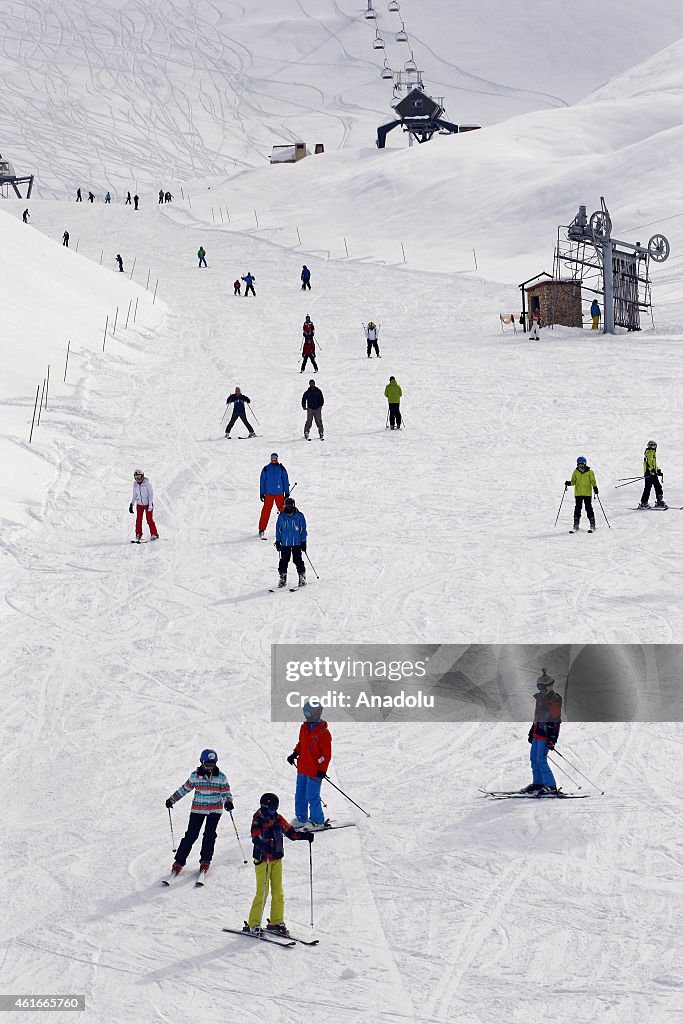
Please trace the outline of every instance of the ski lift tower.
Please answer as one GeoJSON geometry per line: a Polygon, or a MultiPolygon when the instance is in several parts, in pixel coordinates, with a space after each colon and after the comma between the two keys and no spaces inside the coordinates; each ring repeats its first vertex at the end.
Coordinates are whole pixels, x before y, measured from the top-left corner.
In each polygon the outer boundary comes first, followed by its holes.
{"type": "Polygon", "coordinates": [[[614,334],[616,325],[631,331],[640,330],[640,311],[651,310],[651,283],[649,275],[649,262],[664,263],[670,254],[670,245],[666,237],[661,234],[652,235],[645,248],[639,242],[629,243],[612,238],[612,221],[603,196],[600,207],[588,217],[585,206],[581,206],[571,224],[558,227],[553,276],[558,280],[569,271],[570,279],[580,283],[582,290],[604,297],[604,333],[614,334]]]}
{"type": "Polygon", "coordinates": [[[0,187],[7,185],[11,185],[17,198],[22,198],[18,185],[27,184],[26,198],[30,199],[34,180],[34,175],[17,175],[13,166],[8,160],[2,158],[0,153],[0,187]]]}
{"type": "Polygon", "coordinates": [[[396,127],[401,126],[402,130],[408,133],[411,145],[414,137],[420,144],[429,141],[435,133],[450,134],[459,132],[459,126],[444,120],[442,116],[444,110],[442,98],[435,99],[429,96],[419,88],[415,87],[404,97],[391,105],[399,118],[377,128],[377,148],[385,148],[387,134],[396,127]]]}

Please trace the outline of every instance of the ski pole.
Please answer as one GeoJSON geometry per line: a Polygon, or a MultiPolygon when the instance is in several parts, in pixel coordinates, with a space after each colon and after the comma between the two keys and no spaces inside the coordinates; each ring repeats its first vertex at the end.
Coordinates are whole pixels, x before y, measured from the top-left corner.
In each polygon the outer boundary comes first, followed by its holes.
{"type": "Polygon", "coordinates": [[[637,482],[644,478],[640,476],[632,479],[625,480],[625,482],[619,483],[615,485],[615,489],[637,482]]]}
{"type": "Polygon", "coordinates": [[[314,927],[314,913],[313,909],[314,905],[313,900],[313,877],[312,854],[312,842],[307,845],[309,845],[309,866],[310,888],[310,904],[311,916],[310,925],[312,930],[314,927]]]}
{"type": "Polygon", "coordinates": [[[222,425],[228,410],[228,407],[226,403],[226,407],[221,418],[219,425],[222,425]]]}
{"type": "Polygon", "coordinates": [[[247,864],[247,860],[244,855],[244,852],[239,835],[233,816],[232,811],[229,811],[230,815],[233,826],[237,839],[239,846],[243,859],[244,864],[247,864]]]}
{"type": "Polygon", "coordinates": [[[602,503],[599,497],[599,494],[596,493],[595,497],[596,497],[600,505],[603,515],[608,526],[611,530],[611,525],[608,520],[605,513],[603,508],[602,503]]]}
{"type": "Polygon", "coordinates": [[[350,802],[359,809],[363,813],[368,817],[371,817],[370,813],[366,811],[358,804],[354,801],[342,790],[332,782],[325,773],[324,779],[339,792],[350,802]]]}
{"type": "Polygon", "coordinates": [[[171,833],[172,843],[172,852],[176,852],[177,849],[175,843],[173,830],[171,810],[169,806],[168,810],[170,829],[171,833]]]}
{"type": "Polygon", "coordinates": [[[554,752],[569,764],[571,768],[592,785],[602,795],[604,795],[604,791],[600,790],[598,786],[587,776],[567,758],[562,754],[555,747],[554,752]]]}
{"type": "Polygon", "coordinates": [[[249,408],[257,423],[258,424],[260,425],[260,421],[258,419],[250,404],[249,408]]]}
{"type": "Polygon", "coordinates": [[[390,414],[388,409],[387,414],[387,418],[386,420],[385,429],[388,429],[389,425],[389,416],[390,414]]]}
{"type": "Polygon", "coordinates": [[[632,482],[636,480],[644,478],[640,474],[639,476],[635,476],[631,478],[618,478],[619,481],[625,481],[632,482]]]}
{"type": "Polygon", "coordinates": [[[565,483],[565,485],[562,497],[556,518],[554,526],[556,526],[559,519],[559,516],[563,502],[565,494],[566,494],[567,486],[565,483]]]}
{"type": "Polygon", "coordinates": [[[310,559],[310,558],[307,553],[307,551],[304,551],[304,553],[317,579],[319,580],[320,578],[317,573],[314,566],[310,559]]]}
{"type": "Polygon", "coordinates": [[[263,894],[259,927],[262,925],[264,912],[265,912],[265,906],[269,885],[269,863],[271,862],[266,861],[265,876],[263,886],[263,894]]]}
{"type": "MultiPolygon", "coordinates": [[[[583,789],[570,774],[555,760],[551,759],[552,764],[567,777],[571,781],[573,785],[577,786],[578,791],[579,790],[583,789]]],[[[550,758],[550,751],[547,756],[550,758]]]]}
{"type": "MultiPolygon", "coordinates": [[[[328,805],[321,799],[321,803],[322,807],[327,808],[328,805]]],[[[292,767],[293,767],[298,771],[297,767],[296,769],[296,764],[293,764],[292,767]]]]}

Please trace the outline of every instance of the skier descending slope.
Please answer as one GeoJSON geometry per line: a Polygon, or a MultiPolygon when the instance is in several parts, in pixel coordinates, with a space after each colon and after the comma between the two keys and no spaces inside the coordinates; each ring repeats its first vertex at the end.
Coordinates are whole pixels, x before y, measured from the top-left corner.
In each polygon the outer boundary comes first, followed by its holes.
{"type": "Polygon", "coordinates": [[[217,829],[223,809],[229,812],[233,810],[233,802],[228,780],[218,767],[218,756],[215,750],[208,748],[200,753],[200,764],[183,785],[178,788],[166,801],[166,807],[170,809],[178,800],[191,791],[195,791],[187,830],[179,845],[172,868],[172,874],[177,876],[181,871],[203,826],[204,830],[200,854],[200,875],[203,879],[210,866],[214,850],[217,829]]]}
{"type": "Polygon", "coordinates": [[[570,481],[565,481],[565,487],[573,486],[575,494],[575,506],[572,532],[578,532],[582,506],[584,504],[589,523],[589,534],[596,530],[595,514],[592,506],[591,491],[596,497],[599,493],[595,476],[593,471],[588,465],[585,457],[581,456],[577,458],[577,464],[570,481]]]}
{"type": "Polygon", "coordinates": [[[324,440],[324,429],[322,419],[322,408],[324,404],[324,397],[322,391],[317,387],[314,379],[311,379],[307,390],[303,393],[301,401],[302,408],[307,412],[307,416],[304,427],[304,438],[308,441],[311,427],[314,419],[319,433],[320,441],[324,440]]]}
{"type": "Polygon", "coordinates": [[[332,739],[327,722],[321,719],[322,706],[306,702],[303,707],[304,721],[300,728],[298,743],[287,759],[289,763],[297,766],[297,779],[295,797],[295,818],[292,823],[296,827],[304,826],[308,824],[314,828],[323,828],[325,823],[320,794],[321,785],[330,763],[332,754],[332,739]]]}
{"type": "Polygon", "coordinates": [[[225,430],[225,434],[226,438],[230,439],[230,432],[235,423],[239,419],[243,421],[249,432],[249,437],[254,437],[256,436],[252,426],[247,419],[245,409],[245,403],[250,405],[250,398],[242,394],[239,387],[235,387],[235,391],[226,400],[226,405],[232,404],[233,409],[231,418],[225,430]]]}
{"type": "Polygon", "coordinates": [[[142,518],[144,512],[150,532],[152,541],[158,540],[159,536],[153,517],[153,489],[151,483],[145,476],[143,471],[136,469],[134,473],[134,482],[132,498],[129,508],[130,515],[134,513],[134,504],[136,507],[135,542],[140,543],[142,536],[142,518]]]}
{"type": "Polygon", "coordinates": [[[285,587],[287,582],[287,570],[291,556],[299,573],[298,586],[302,587],[306,585],[306,570],[301,553],[307,550],[307,530],[305,517],[296,507],[293,497],[286,497],[283,510],[278,516],[276,527],[276,537],[275,546],[280,555],[278,567],[279,575],[278,588],[285,587]]]}
{"type": "Polygon", "coordinates": [[[656,499],[655,508],[668,509],[663,499],[663,490],[659,478],[663,478],[663,472],[658,468],[656,455],[657,447],[656,441],[649,440],[644,455],[643,467],[645,484],[638,509],[650,509],[649,500],[651,490],[654,486],[656,499]]]}
{"type": "Polygon", "coordinates": [[[265,533],[274,501],[279,511],[284,508],[284,499],[289,496],[289,481],[287,472],[284,466],[278,462],[278,453],[272,452],[270,463],[263,467],[260,476],[260,499],[263,505],[259,521],[259,537],[265,539],[265,533]]]}
{"type": "Polygon", "coordinates": [[[553,690],[554,679],[543,670],[536,684],[538,693],[534,695],[536,703],[534,721],[529,731],[528,740],[531,745],[530,756],[533,780],[522,792],[535,793],[539,796],[557,795],[557,788],[554,776],[548,762],[548,752],[554,748],[559,736],[562,706],[562,697],[553,690]]]}
{"type": "Polygon", "coordinates": [[[367,358],[371,358],[372,349],[374,348],[377,358],[381,358],[378,346],[378,341],[380,326],[376,325],[372,320],[364,327],[367,344],[367,358]]]}

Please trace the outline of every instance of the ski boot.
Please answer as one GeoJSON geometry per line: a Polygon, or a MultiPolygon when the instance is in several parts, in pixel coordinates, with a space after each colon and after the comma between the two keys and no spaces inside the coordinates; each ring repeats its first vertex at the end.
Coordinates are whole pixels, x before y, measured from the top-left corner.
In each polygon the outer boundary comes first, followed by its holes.
{"type": "Polygon", "coordinates": [[[648,503],[644,503],[641,501],[637,507],[639,511],[640,510],[650,509],[651,507],[648,503]]]}
{"type": "Polygon", "coordinates": [[[542,788],[542,784],[532,783],[520,790],[521,793],[533,793],[538,791],[542,788]]]}
{"type": "Polygon", "coordinates": [[[591,533],[595,532],[597,528],[595,522],[591,522],[589,526],[589,528],[588,532],[591,533]]]}
{"type": "Polygon", "coordinates": [[[142,542],[142,535],[140,534],[136,534],[135,539],[135,543],[139,543],[138,544],[142,542]]]}
{"type": "Polygon", "coordinates": [[[265,539],[266,535],[264,530],[259,530],[258,533],[259,538],[261,539],[265,539]]]}
{"type": "Polygon", "coordinates": [[[278,588],[282,588],[286,587],[287,583],[287,579],[286,575],[280,574],[279,578],[278,587],[278,588]]]}
{"type": "Polygon", "coordinates": [[[150,536],[150,541],[155,541],[159,539],[159,535],[158,534],[154,534],[150,536]]]}
{"type": "Polygon", "coordinates": [[[655,508],[666,509],[668,509],[668,505],[662,499],[655,501],[655,508]]]}
{"type": "Polygon", "coordinates": [[[200,873],[205,874],[208,872],[210,866],[210,862],[205,861],[201,861],[199,867],[200,873]]]}
{"type": "Polygon", "coordinates": [[[557,796],[557,786],[541,786],[537,792],[537,797],[557,796]]]}
{"type": "Polygon", "coordinates": [[[309,434],[306,432],[304,432],[304,438],[307,440],[309,440],[309,434]]]}
{"type": "Polygon", "coordinates": [[[258,936],[262,936],[264,930],[259,926],[250,927],[248,923],[244,921],[244,925],[242,931],[258,936]]]}
{"type": "Polygon", "coordinates": [[[256,435],[254,431],[250,432],[248,436],[249,438],[253,438],[257,436],[256,435]]]}
{"type": "Polygon", "coordinates": [[[288,938],[290,934],[284,922],[274,924],[268,921],[266,930],[277,935],[288,938]]]}
{"type": "Polygon", "coordinates": [[[171,869],[171,873],[175,876],[179,875],[182,870],[184,865],[174,862],[171,869]]]}
{"type": "Polygon", "coordinates": [[[299,573],[298,582],[298,587],[303,587],[307,585],[306,582],[306,577],[304,573],[299,573]]]}

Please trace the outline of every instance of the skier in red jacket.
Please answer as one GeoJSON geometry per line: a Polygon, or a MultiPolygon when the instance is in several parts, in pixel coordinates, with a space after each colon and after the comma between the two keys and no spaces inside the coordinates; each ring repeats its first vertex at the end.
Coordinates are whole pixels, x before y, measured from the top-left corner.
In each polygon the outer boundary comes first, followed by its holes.
{"type": "Polygon", "coordinates": [[[297,780],[295,796],[295,819],[291,822],[295,828],[308,824],[312,827],[323,828],[325,823],[320,796],[320,789],[332,756],[332,742],[327,722],[321,719],[322,707],[306,702],[303,708],[305,721],[301,724],[298,742],[293,752],[287,759],[289,763],[297,766],[297,780]]]}

